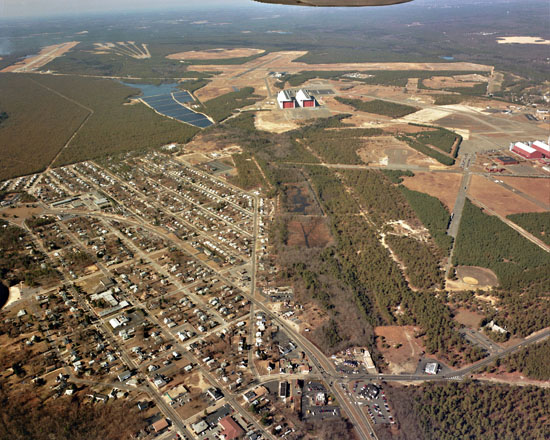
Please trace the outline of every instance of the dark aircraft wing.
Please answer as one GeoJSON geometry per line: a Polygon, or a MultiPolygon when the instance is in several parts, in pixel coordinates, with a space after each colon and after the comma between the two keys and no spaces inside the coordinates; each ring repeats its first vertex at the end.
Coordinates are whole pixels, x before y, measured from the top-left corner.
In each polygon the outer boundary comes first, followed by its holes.
{"type": "Polygon", "coordinates": [[[254,0],[261,3],[277,4],[307,6],[330,7],[351,7],[374,6],[383,6],[409,2],[413,0],[254,0]]]}

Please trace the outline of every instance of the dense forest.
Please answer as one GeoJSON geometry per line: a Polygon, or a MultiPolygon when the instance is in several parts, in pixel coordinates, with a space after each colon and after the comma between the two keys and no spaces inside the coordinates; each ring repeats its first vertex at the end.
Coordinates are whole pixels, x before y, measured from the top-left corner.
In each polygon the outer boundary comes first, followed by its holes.
{"type": "Polygon", "coordinates": [[[550,245],[550,212],[543,212],[541,213],[525,213],[510,215],[507,217],[509,219],[521,227],[546,243],[550,245]]]}
{"type": "MultiPolygon", "coordinates": [[[[430,130],[419,132],[421,133],[412,133],[407,135],[414,138],[425,145],[433,146],[441,150],[446,153],[451,154],[456,141],[459,147],[463,139],[462,136],[444,128],[417,124],[410,124],[412,125],[430,128],[430,130]]],[[[458,147],[455,151],[455,153],[458,151],[458,147]]],[[[456,157],[456,154],[453,156],[456,157]]]]}
{"type": "Polygon", "coordinates": [[[380,440],[454,440],[458,439],[509,440],[525,439],[545,440],[550,429],[550,421],[547,416],[550,412],[550,390],[537,387],[521,387],[497,384],[486,384],[474,382],[450,382],[444,383],[430,383],[417,387],[387,387],[386,392],[395,409],[400,425],[400,432],[396,436],[383,429],[379,431],[380,440]]]}
{"type": "Polygon", "coordinates": [[[364,112],[386,116],[393,118],[399,118],[415,112],[419,110],[418,108],[410,106],[377,99],[370,101],[364,101],[360,99],[352,99],[340,97],[334,97],[339,102],[350,106],[356,110],[364,112]]]}
{"type": "Polygon", "coordinates": [[[66,397],[55,400],[50,399],[42,402],[33,389],[29,388],[9,395],[4,390],[0,391],[0,402],[3,408],[0,425],[0,439],[5,440],[88,440],[93,439],[116,440],[124,440],[130,438],[137,432],[145,427],[145,422],[135,406],[119,402],[111,402],[107,404],[98,404],[84,403],[82,399],[77,397],[71,398],[66,397]]]}
{"type": "Polygon", "coordinates": [[[427,194],[408,189],[404,186],[400,186],[399,188],[415,213],[422,222],[429,230],[431,235],[440,248],[444,251],[448,253],[452,244],[452,237],[446,234],[447,229],[450,221],[450,214],[440,200],[427,194]]]}
{"type": "Polygon", "coordinates": [[[0,180],[42,170],[49,165],[59,151],[63,150],[55,165],[60,165],[95,158],[114,153],[158,147],[171,142],[187,142],[198,132],[197,128],[163,117],[143,105],[127,105],[128,98],[139,93],[138,89],[132,89],[110,80],[66,76],[28,75],[2,74],[0,85],[3,109],[10,114],[10,123],[0,125],[0,152],[4,158],[0,170],[0,180]],[[77,133],[64,150],[63,148],[76,131],[77,133]],[[24,130],[26,136],[20,136],[24,130]]]}
{"type": "Polygon", "coordinates": [[[548,254],[497,218],[486,214],[467,199],[456,243],[453,263],[457,265],[478,266],[489,268],[498,276],[501,288],[493,292],[501,299],[498,316],[507,325],[507,331],[524,336],[550,325],[550,315],[546,309],[540,306],[542,298],[549,298],[548,283],[550,276],[550,258],[548,254]]]}
{"type": "Polygon", "coordinates": [[[217,123],[231,116],[234,110],[243,108],[253,104],[261,98],[255,95],[253,87],[247,87],[236,91],[225,94],[205,102],[206,111],[217,123]]]}
{"type": "Polygon", "coordinates": [[[519,371],[524,375],[532,379],[547,381],[550,381],[550,340],[546,340],[546,341],[533,345],[527,347],[520,351],[505,358],[500,364],[504,364],[508,372],[519,371]]]}
{"type": "Polygon", "coordinates": [[[412,148],[420,152],[421,153],[433,158],[439,162],[444,165],[450,166],[454,165],[455,161],[454,158],[444,154],[436,149],[431,147],[427,144],[420,141],[410,135],[398,135],[397,139],[405,142],[412,148]]]}

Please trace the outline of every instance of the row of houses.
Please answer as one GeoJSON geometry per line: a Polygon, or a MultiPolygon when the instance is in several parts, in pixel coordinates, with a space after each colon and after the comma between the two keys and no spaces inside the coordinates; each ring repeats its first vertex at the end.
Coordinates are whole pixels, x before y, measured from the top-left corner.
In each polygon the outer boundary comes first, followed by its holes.
{"type": "Polygon", "coordinates": [[[527,159],[533,159],[550,158],[550,146],[542,141],[535,141],[526,143],[521,142],[511,143],[509,150],[527,159]]]}
{"type": "Polygon", "coordinates": [[[303,89],[299,89],[296,93],[290,90],[283,90],[278,93],[277,101],[281,109],[292,109],[296,108],[296,104],[302,108],[312,108],[317,106],[315,98],[310,95],[309,92],[303,89]]]}

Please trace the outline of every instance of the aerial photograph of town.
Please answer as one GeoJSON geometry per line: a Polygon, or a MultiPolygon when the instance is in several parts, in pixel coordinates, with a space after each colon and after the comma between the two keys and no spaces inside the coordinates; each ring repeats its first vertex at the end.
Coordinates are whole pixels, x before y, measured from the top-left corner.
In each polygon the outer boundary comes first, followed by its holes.
{"type": "Polygon", "coordinates": [[[0,404],[0,440],[550,440],[550,3],[546,0],[112,0],[0,0],[0,404]]]}

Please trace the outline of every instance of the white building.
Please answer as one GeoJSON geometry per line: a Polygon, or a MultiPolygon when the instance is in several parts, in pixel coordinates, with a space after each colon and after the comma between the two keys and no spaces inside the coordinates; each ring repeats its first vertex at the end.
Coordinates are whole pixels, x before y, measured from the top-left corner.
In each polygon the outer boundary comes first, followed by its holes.
{"type": "Polygon", "coordinates": [[[277,100],[279,105],[281,109],[291,109],[295,108],[295,101],[290,92],[286,90],[283,90],[278,93],[277,100]]]}
{"type": "Polygon", "coordinates": [[[305,108],[303,107],[308,108],[315,107],[316,105],[315,99],[306,91],[302,89],[301,89],[297,92],[296,97],[296,99],[300,107],[305,108]]]}

